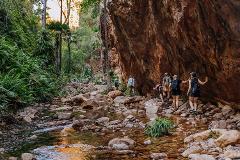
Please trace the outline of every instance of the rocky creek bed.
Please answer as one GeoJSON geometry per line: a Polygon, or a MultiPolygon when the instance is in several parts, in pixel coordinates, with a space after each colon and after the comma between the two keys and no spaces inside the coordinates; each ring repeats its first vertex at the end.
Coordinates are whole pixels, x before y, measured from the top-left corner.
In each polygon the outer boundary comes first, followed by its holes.
{"type": "Polygon", "coordinates": [[[199,105],[199,114],[195,116],[190,114],[188,110],[188,104],[183,101],[177,111],[173,110],[170,102],[162,104],[158,99],[154,99],[138,96],[131,97],[125,96],[119,91],[112,91],[107,95],[101,94],[105,91],[106,86],[99,86],[91,84],[81,84],[75,83],[66,86],[67,96],[55,98],[51,103],[38,104],[26,108],[18,112],[14,118],[17,123],[13,123],[9,124],[3,121],[1,125],[0,139],[2,143],[0,145],[0,159],[19,159],[28,160],[32,159],[43,160],[75,160],[100,159],[104,160],[119,159],[139,160],[144,159],[159,159],[182,160],[186,159],[199,160],[208,160],[215,159],[219,160],[240,159],[240,113],[234,110],[229,106],[219,104],[215,106],[211,104],[203,104],[199,105]],[[158,138],[151,138],[144,134],[144,129],[147,124],[156,117],[168,117],[174,122],[175,126],[170,135],[165,136],[158,138]]]}

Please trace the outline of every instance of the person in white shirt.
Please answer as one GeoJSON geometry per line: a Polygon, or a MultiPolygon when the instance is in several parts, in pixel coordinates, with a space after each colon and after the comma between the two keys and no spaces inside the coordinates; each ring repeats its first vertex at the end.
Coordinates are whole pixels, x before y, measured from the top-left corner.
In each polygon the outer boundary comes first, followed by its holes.
{"type": "Polygon", "coordinates": [[[131,74],[128,80],[128,84],[127,85],[130,90],[130,96],[134,95],[135,93],[135,80],[131,74]]]}

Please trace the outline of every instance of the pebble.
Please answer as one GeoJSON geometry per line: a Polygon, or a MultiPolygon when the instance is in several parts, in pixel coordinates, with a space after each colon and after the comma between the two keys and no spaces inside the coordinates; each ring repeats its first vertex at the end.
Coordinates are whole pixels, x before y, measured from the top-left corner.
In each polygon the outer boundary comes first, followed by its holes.
{"type": "Polygon", "coordinates": [[[145,146],[146,145],[148,145],[152,144],[151,140],[148,140],[144,141],[145,146]]]}

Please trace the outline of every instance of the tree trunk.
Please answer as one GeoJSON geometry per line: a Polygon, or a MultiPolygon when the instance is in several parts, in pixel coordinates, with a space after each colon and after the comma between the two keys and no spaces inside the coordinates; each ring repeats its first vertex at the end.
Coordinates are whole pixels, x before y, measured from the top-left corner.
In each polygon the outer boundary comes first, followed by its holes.
{"type": "Polygon", "coordinates": [[[103,15],[104,13],[103,18],[104,24],[103,22],[104,35],[105,43],[102,44],[105,44],[103,52],[103,69],[106,76],[107,82],[107,86],[108,90],[111,90],[112,88],[112,86],[110,72],[110,68],[108,55],[109,51],[108,38],[107,17],[107,0],[104,0],[103,4],[104,2],[103,15]]]}
{"type": "Polygon", "coordinates": [[[59,52],[60,46],[60,32],[58,32],[56,33],[55,48],[55,57],[56,71],[57,75],[60,75],[60,66],[59,68],[60,64],[60,56],[59,52]]]}
{"type": "Polygon", "coordinates": [[[63,11],[63,2],[64,1],[60,0],[60,21],[61,25],[62,23],[63,17],[62,19],[63,13],[62,14],[63,11]]]}
{"type": "Polygon", "coordinates": [[[71,72],[71,33],[69,30],[68,37],[67,41],[68,39],[68,74],[72,73],[71,72]]]}
{"type": "MultiPolygon", "coordinates": [[[[62,64],[62,32],[61,30],[59,37],[59,58],[58,56],[59,60],[59,74],[61,74],[62,64]]],[[[60,0],[60,22],[62,25],[63,17],[63,2],[64,1],[60,0]]]]}
{"type": "Polygon", "coordinates": [[[72,0],[68,0],[66,1],[67,5],[67,13],[65,23],[69,25],[70,20],[71,8],[71,4],[72,0]]]}
{"type": "Polygon", "coordinates": [[[43,7],[42,10],[42,28],[45,29],[46,27],[46,12],[47,4],[47,0],[42,0],[43,7]]]}

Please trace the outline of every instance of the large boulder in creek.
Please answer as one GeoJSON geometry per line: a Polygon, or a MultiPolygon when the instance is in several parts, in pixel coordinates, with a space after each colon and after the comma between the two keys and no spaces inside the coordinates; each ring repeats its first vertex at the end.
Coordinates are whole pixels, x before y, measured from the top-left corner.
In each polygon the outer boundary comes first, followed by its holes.
{"type": "Polygon", "coordinates": [[[123,137],[125,138],[115,138],[109,141],[108,146],[114,149],[119,150],[127,150],[133,147],[135,143],[135,141],[127,137],[123,137]]]}
{"type": "Polygon", "coordinates": [[[198,133],[191,135],[185,138],[184,141],[185,143],[198,142],[205,141],[209,139],[210,138],[214,138],[214,142],[217,146],[224,147],[230,144],[234,144],[237,143],[240,139],[240,131],[236,130],[217,129],[216,129],[211,129],[213,130],[208,130],[198,133]]]}
{"type": "Polygon", "coordinates": [[[188,160],[216,160],[212,155],[202,154],[192,154],[191,155],[190,154],[188,158],[190,159],[188,160]]]}
{"type": "Polygon", "coordinates": [[[240,159],[240,145],[239,147],[229,146],[225,148],[224,153],[225,154],[221,155],[222,157],[234,159],[240,159]]]}
{"type": "Polygon", "coordinates": [[[29,153],[24,153],[21,155],[21,159],[24,160],[36,160],[35,156],[33,154],[29,153]]]}
{"type": "Polygon", "coordinates": [[[108,1],[109,21],[108,23],[101,22],[102,28],[107,23],[108,33],[106,37],[102,31],[102,39],[108,44],[112,51],[118,58],[117,62],[122,74],[123,79],[126,81],[131,74],[136,80],[136,86],[141,95],[152,91],[154,84],[158,83],[160,78],[163,73],[168,72],[181,75],[181,78],[186,79],[192,71],[198,72],[201,79],[208,75],[209,81],[202,89],[202,94],[209,97],[224,100],[228,102],[233,102],[240,103],[240,96],[239,92],[240,80],[240,15],[239,17],[240,4],[240,0],[150,0],[113,0],[108,1]]]}

